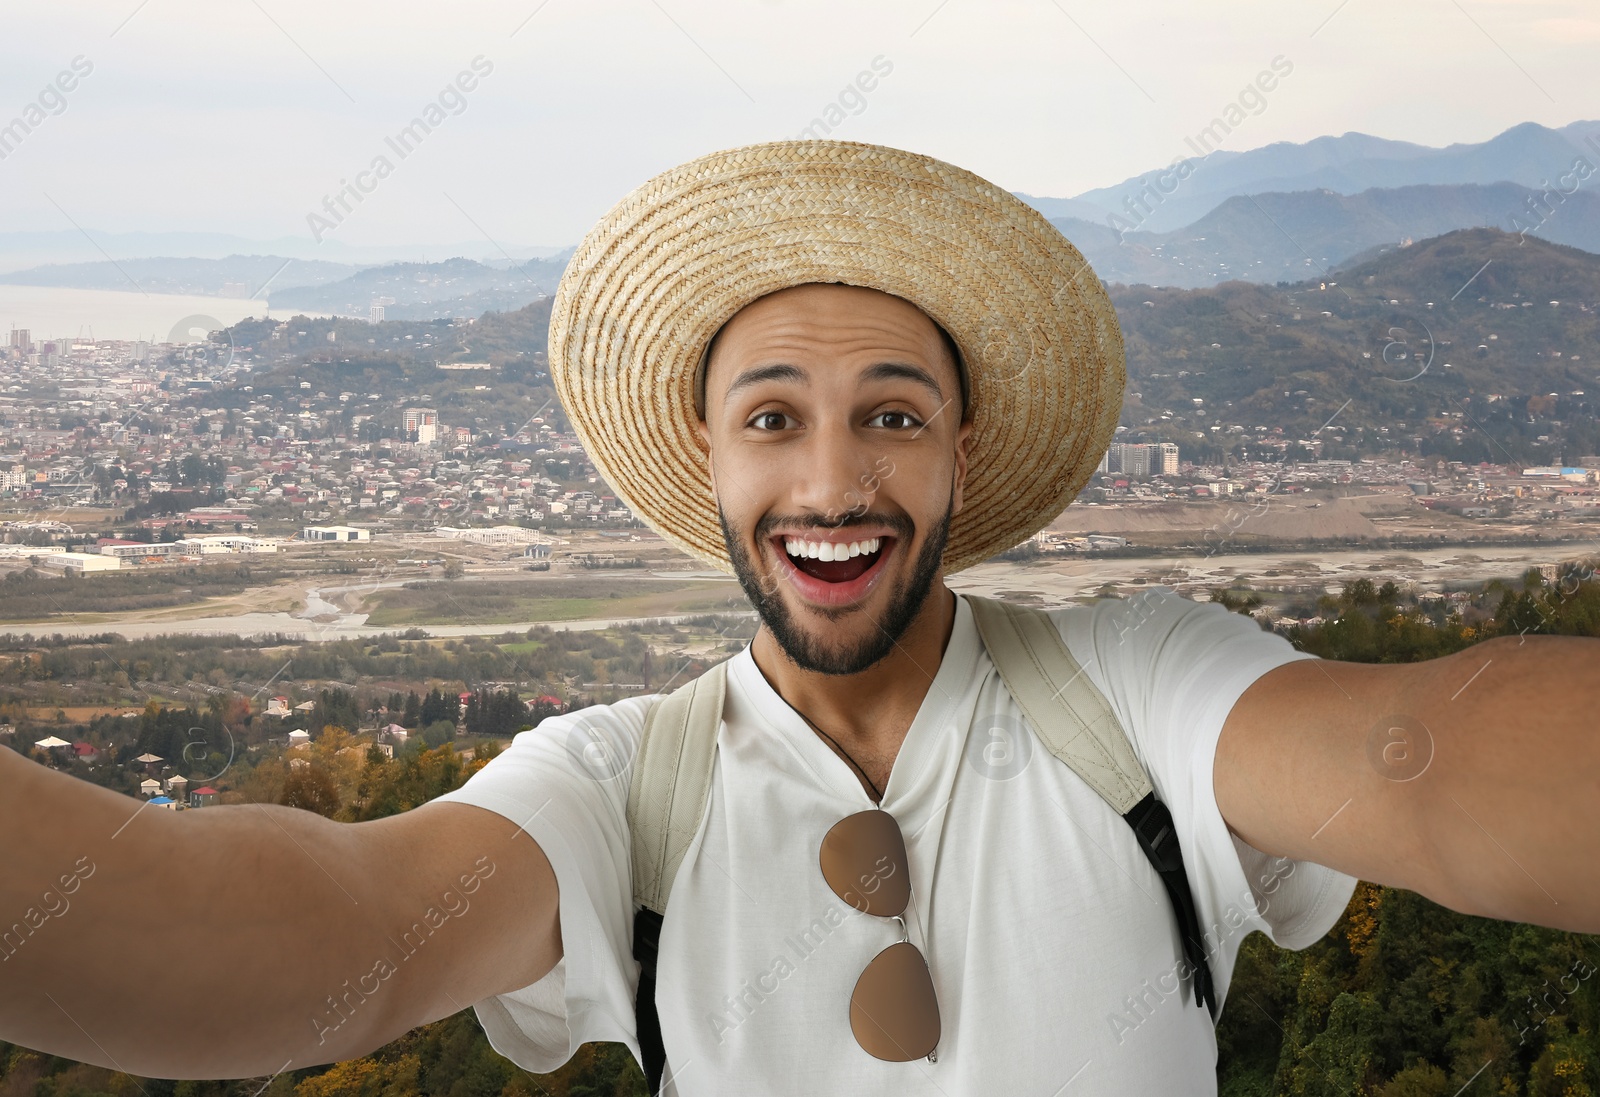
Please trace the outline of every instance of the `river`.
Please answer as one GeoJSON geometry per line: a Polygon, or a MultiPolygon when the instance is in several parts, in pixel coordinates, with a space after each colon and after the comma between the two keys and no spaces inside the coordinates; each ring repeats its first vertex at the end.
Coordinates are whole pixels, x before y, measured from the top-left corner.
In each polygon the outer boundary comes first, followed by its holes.
{"type": "MultiPolygon", "coordinates": [[[[1407,551],[1344,549],[1309,552],[1279,551],[1245,554],[1190,555],[1148,558],[1069,556],[1038,564],[986,562],[950,577],[950,587],[960,593],[1035,598],[1047,605],[1091,597],[1107,582],[1127,591],[1155,585],[1170,586],[1189,594],[1242,579],[1254,586],[1335,591],[1355,578],[1415,584],[1421,590],[1435,590],[1498,578],[1517,579],[1530,567],[1597,555],[1600,546],[1588,542],[1529,545],[1446,547],[1407,551]]],[[[178,618],[107,617],[95,622],[0,622],[0,636],[59,634],[80,637],[115,632],[133,640],[168,634],[261,636],[275,634],[306,641],[364,639],[404,630],[368,626],[366,614],[345,612],[332,599],[343,592],[401,585],[403,579],[312,588],[298,612],[254,612],[229,616],[178,618]]],[[[571,630],[610,629],[625,618],[487,623],[438,622],[420,626],[423,632],[436,638],[523,632],[535,624],[571,630]]],[[[668,582],[692,577],[681,571],[654,575],[668,582]]]]}

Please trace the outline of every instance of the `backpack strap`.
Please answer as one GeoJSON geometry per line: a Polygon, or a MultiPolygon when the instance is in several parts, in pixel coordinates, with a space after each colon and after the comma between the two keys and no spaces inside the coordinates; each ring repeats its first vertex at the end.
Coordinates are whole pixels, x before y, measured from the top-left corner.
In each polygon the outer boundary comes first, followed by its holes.
{"type": "MultiPolygon", "coordinates": [[[[984,645],[1007,688],[1048,750],[1077,773],[1125,819],[1161,880],[1177,913],[1185,955],[1193,971],[1196,1004],[1207,1006],[1215,1020],[1217,1005],[1204,944],[1170,812],[1158,798],[1111,706],[1067,650],[1053,621],[1045,613],[997,600],[965,595],[984,645]]],[[[635,1009],[637,1034],[650,1094],[659,1093],[666,1057],[655,1003],[656,965],[661,927],[672,885],[708,807],[726,685],[727,664],[718,663],[701,676],[651,704],[631,775],[627,816],[631,835],[634,896],[633,956],[641,966],[635,1009]]]]}
{"type": "Polygon", "coordinates": [[[655,1000],[657,958],[661,925],[674,879],[707,811],[726,687],[727,665],[723,662],[654,703],[648,711],[630,779],[627,818],[631,837],[633,892],[636,905],[632,953],[641,966],[635,1005],[637,1035],[650,1094],[659,1093],[666,1058],[655,1000]]]}
{"type": "Polygon", "coordinates": [[[1215,1021],[1217,1005],[1205,947],[1170,811],[1155,795],[1153,786],[1108,702],[1067,649],[1054,622],[1043,612],[998,600],[965,595],[983,643],[1008,690],[1047,749],[1082,778],[1125,819],[1164,885],[1177,915],[1185,957],[1193,970],[1196,1005],[1206,1005],[1215,1021]]]}

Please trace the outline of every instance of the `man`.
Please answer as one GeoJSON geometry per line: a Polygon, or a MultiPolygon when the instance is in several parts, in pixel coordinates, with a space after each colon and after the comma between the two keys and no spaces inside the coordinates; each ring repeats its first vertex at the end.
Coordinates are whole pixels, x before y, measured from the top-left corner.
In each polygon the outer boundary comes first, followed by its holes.
{"type": "MultiPolygon", "coordinates": [[[[782,142],[713,154],[664,174],[624,199],[577,249],[553,306],[550,363],[563,401],[607,481],[674,544],[735,574],[762,618],[755,641],[728,662],[710,786],[661,926],[655,992],[669,1093],[1214,1093],[1215,1040],[1162,883],[1121,818],[1076,772],[1047,755],[979,638],[973,608],[944,579],[1040,530],[1079,492],[1109,440],[1121,406],[1121,342],[1109,301],[1074,249],[1022,202],[960,169],[907,152],[838,142],[782,142]],[[906,1056],[873,1047],[856,1015],[864,973],[901,945],[920,958],[934,1037],[906,1056]],[[860,892],[909,885],[908,902],[882,916],[838,889],[828,844],[842,821],[864,816],[903,836],[904,855],[860,876],[860,892]]],[[[233,1077],[352,1057],[472,1002],[496,1049],[532,1071],[553,1070],[584,1040],[623,1040],[639,1054],[629,787],[651,698],[544,720],[454,793],[397,818],[347,827],[281,808],[133,814],[124,799],[0,754],[0,824],[16,863],[0,882],[0,912],[25,907],[84,856],[94,872],[74,886],[72,932],[45,923],[0,967],[0,1037],[71,1057],[165,1077],[233,1077]],[[180,956],[205,962],[207,993],[147,999],[148,983],[180,956]]],[[[1172,819],[1219,999],[1242,938],[1254,928],[1295,949],[1319,939],[1340,915],[1357,877],[1413,889],[1462,911],[1592,932],[1600,927],[1600,838],[1590,816],[1600,788],[1600,754],[1586,720],[1600,700],[1600,644],[1555,638],[1491,643],[1426,665],[1366,667],[1305,658],[1243,617],[1163,594],[1052,610],[1048,621],[1129,740],[1172,819]]]]}

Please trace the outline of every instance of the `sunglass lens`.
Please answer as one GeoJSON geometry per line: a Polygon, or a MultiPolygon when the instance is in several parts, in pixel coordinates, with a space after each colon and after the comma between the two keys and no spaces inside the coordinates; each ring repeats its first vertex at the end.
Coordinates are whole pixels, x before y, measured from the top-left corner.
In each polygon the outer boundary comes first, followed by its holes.
{"type": "Polygon", "coordinates": [[[821,870],[827,883],[840,898],[862,912],[876,916],[893,917],[903,913],[909,901],[910,891],[906,849],[899,825],[889,813],[880,809],[869,809],[847,817],[833,826],[823,840],[820,855],[821,870]]]}
{"type": "Polygon", "coordinates": [[[908,942],[898,942],[879,953],[860,976],[851,998],[850,1017],[852,1030],[860,1045],[870,1054],[884,1061],[906,1062],[927,1056],[937,1045],[940,1037],[940,1017],[928,967],[920,951],[908,942]]]}

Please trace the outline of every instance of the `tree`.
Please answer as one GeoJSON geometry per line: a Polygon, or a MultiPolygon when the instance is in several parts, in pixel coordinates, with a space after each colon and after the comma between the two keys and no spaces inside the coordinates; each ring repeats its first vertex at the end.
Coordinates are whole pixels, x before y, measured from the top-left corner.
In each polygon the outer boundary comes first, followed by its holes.
{"type": "Polygon", "coordinates": [[[319,733],[323,727],[336,726],[354,730],[360,728],[360,713],[353,694],[341,688],[320,691],[312,719],[312,728],[319,733]]]}
{"type": "Polygon", "coordinates": [[[1250,616],[1252,611],[1263,603],[1260,595],[1252,591],[1244,589],[1234,589],[1217,587],[1210,590],[1212,601],[1224,606],[1228,610],[1250,616]]]}
{"type": "Polygon", "coordinates": [[[450,742],[454,739],[456,727],[452,721],[441,720],[427,726],[422,732],[422,740],[427,746],[437,748],[450,742]]]}
{"type": "Polygon", "coordinates": [[[442,720],[454,721],[458,713],[459,704],[455,697],[447,697],[440,688],[434,687],[420,703],[418,723],[424,727],[442,720]]]}
{"type": "Polygon", "coordinates": [[[294,768],[285,782],[279,802],[284,805],[314,812],[330,819],[338,812],[340,805],[338,790],[332,778],[320,768],[309,766],[294,768]]]}
{"type": "Polygon", "coordinates": [[[1399,1071],[1379,1092],[1379,1097],[1451,1097],[1455,1090],[1444,1071],[1431,1063],[1422,1063],[1399,1071]]]}
{"type": "Polygon", "coordinates": [[[1377,589],[1370,578],[1359,578],[1346,585],[1341,596],[1344,603],[1350,606],[1369,606],[1376,605],[1379,601],[1377,589]]]}

